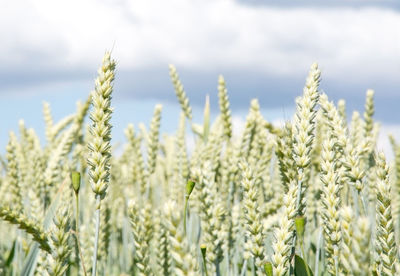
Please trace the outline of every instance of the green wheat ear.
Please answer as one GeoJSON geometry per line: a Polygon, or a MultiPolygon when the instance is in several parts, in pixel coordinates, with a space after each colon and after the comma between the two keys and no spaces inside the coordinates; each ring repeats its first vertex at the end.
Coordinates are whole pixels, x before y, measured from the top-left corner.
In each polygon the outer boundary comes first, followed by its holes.
{"type": "Polygon", "coordinates": [[[78,172],[75,171],[71,173],[72,186],[74,190],[74,191],[76,194],[79,193],[81,178],[81,174],[78,172]]]}
{"type": "Polygon", "coordinates": [[[188,180],[187,184],[186,185],[186,196],[188,199],[193,190],[196,184],[197,183],[193,180],[188,180]]]}

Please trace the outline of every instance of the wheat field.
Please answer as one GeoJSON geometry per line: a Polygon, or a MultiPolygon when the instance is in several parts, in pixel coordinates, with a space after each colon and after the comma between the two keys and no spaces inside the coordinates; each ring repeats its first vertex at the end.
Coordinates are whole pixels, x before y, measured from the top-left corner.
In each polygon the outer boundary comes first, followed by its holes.
{"type": "Polygon", "coordinates": [[[0,275],[179,275],[308,275],[395,275],[400,272],[398,249],[400,225],[400,145],[390,136],[395,160],[390,163],[376,147],[380,124],[374,121],[374,91],[367,90],[365,109],[362,113],[355,111],[347,118],[346,103],[342,100],[335,104],[319,88],[321,73],[317,64],[312,64],[302,92],[296,100],[296,110],[292,120],[280,125],[271,124],[261,113],[257,98],[251,101],[243,130],[234,133],[227,86],[222,75],[218,80],[219,116],[211,123],[209,101],[204,102],[204,118],[195,118],[203,124],[194,124],[191,106],[175,67],[170,65],[170,77],[182,110],[177,122],[178,128],[175,134],[160,134],[160,122],[163,110],[161,105],[156,105],[149,126],[129,124],[125,130],[126,141],[121,154],[116,154],[111,141],[111,119],[113,114],[112,97],[116,64],[108,51],[104,57],[92,92],[84,103],[78,103],[75,113],[57,122],[53,121],[50,104],[44,103],[45,141],[39,141],[39,134],[20,121],[18,133],[10,132],[5,156],[1,157],[0,198],[0,275]],[[192,149],[186,145],[190,135],[196,140],[192,149]]]}

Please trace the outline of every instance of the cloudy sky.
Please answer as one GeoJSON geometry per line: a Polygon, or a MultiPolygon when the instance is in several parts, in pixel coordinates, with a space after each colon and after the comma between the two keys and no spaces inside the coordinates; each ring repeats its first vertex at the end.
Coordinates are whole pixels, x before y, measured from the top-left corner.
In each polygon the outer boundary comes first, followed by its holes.
{"type": "Polygon", "coordinates": [[[122,131],[128,122],[149,122],[155,102],[164,104],[164,130],[175,128],[179,111],[168,73],[168,64],[175,64],[196,112],[195,120],[200,120],[205,95],[210,94],[212,107],[216,110],[217,78],[219,73],[225,76],[235,117],[244,116],[251,98],[258,97],[266,117],[272,121],[290,118],[294,107],[294,98],[300,95],[309,66],[317,60],[323,73],[321,87],[332,100],[346,99],[349,111],[356,109],[362,110],[366,89],[371,88],[376,90],[376,117],[394,133],[400,120],[400,2],[396,0],[327,0],[323,1],[285,0],[97,0],[17,0],[8,2],[0,10],[0,114],[1,118],[0,145],[4,145],[9,129],[16,129],[19,118],[24,118],[27,124],[43,133],[42,104],[44,100],[50,102],[56,119],[75,111],[75,101],[86,98],[91,89],[104,52],[111,49],[118,65],[113,104],[116,108],[114,119],[116,140],[123,140],[122,131]]]}

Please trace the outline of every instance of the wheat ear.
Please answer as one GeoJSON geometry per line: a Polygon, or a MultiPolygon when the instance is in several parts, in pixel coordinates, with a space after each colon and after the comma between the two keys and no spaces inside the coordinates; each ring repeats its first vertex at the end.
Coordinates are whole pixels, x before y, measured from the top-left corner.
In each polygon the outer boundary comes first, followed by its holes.
{"type": "Polygon", "coordinates": [[[90,115],[92,122],[90,132],[92,136],[88,146],[90,154],[87,161],[90,168],[89,172],[91,188],[95,194],[96,200],[96,213],[95,211],[96,222],[95,243],[93,255],[93,264],[92,275],[96,276],[97,255],[100,223],[100,206],[101,200],[106,194],[110,178],[111,136],[111,125],[110,123],[112,111],[111,104],[111,96],[113,89],[112,83],[114,79],[115,61],[111,59],[110,53],[107,52],[103,58],[102,65],[98,71],[98,76],[95,82],[95,89],[92,93],[92,100],[93,110],[90,115]]]}
{"type": "Polygon", "coordinates": [[[383,152],[376,155],[377,167],[377,176],[376,191],[377,195],[376,210],[376,240],[375,245],[378,256],[377,261],[379,275],[396,275],[396,270],[395,264],[397,257],[397,247],[395,243],[394,222],[392,217],[391,198],[391,186],[388,177],[388,169],[383,152]]]}

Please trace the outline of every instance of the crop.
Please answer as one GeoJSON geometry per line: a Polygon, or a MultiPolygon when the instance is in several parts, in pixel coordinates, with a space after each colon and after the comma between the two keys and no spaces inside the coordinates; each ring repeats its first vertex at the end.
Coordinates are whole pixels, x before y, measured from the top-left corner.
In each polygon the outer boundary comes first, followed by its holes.
{"type": "Polygon", "coordinates": [[[390,136],[395,159],[391,164],[376,147],[380,125],[374,121],[374,91],[367,90],[364,113],[354,112],[349,123],[346,116],[346,106],[343,99],[336,104],[320,91],[321,73],[317,64],[312,64],[302,94],[296,101],[296,109],[293,119],[281,125],[273,124],[263,117],[257,99],[252,99],[243,129],[239,132],[232,120],[227,83],[221,75],[216,83],[220,112],[212,123],[210,116],[210,102],[206,99],[202,121],[194,117],[189,99],[175,67],[169,66],[172,85],[182,109],[176,133],[159,134],[163,108],[156,104],[149,127],[128,125],[125,131],[126,143],[116,155],[111,142],[111,118],[113,113],[112,96],[116,65],[110,54],[106,52],[95,83],[95,89],[84,103],[78,103],[76,112],[57,122],[53,121],[50,104],[45,103],[43,108],[46,142],[40,143],[37,133],[20,122],[19,133],[10,133],[5,155],[1,160],[0,195],[0,275],[272,275],[395,275],[400,272],[398,249],[400,223],[400,145],[390,136]],[[188,139],[194,139],[194,146],[190,148],[186,145],[188,139]]]}

